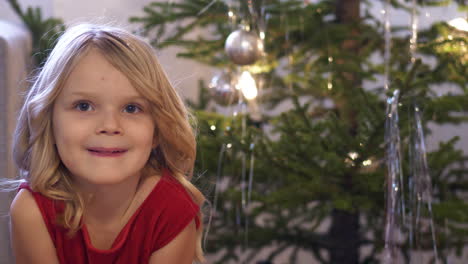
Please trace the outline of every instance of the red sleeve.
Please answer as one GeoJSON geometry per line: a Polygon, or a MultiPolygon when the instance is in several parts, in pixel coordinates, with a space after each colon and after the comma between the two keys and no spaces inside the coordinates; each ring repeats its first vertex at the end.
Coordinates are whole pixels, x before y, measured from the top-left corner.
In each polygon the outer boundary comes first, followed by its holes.
{"type": "Polygon", "coordinates": [[[160,209],[161,211],[160,216],[156,224],[155,238],[152,251],[156,251],[166,245],[174,239],[191,221],[195,219],[197,228],[199,227],[199,220],[197,215],[199,211],[199,206],[194,203],[192,199],[184,188],[184,187],[177,183],[172,183],[167,193],[165,201],[160,209]]]}

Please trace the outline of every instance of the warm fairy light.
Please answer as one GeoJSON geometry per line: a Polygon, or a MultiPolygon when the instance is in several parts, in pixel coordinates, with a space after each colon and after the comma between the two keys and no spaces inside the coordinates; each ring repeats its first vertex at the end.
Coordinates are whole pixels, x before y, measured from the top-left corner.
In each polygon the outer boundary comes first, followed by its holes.
{"type": "Polygon", "coordinates": [[[229,17],[233,17],[234,13],[231,11],[229,11],[228,14],[229,17]]]}
{"type": "Polygon", "coordinates": [[[246,71],[243,71],[240,77],[236,86],[236,88],[241,90],[244,96],[247,100],[251,100],[257,97],[258,92],[257,89],[256,83],[250,72],[246,71]]]}
{"type": "Polygon", "coordinates": [[[209,128],[214,131],[215,129],[216,131],[216,126],[213,125],[209,128]]]}
{"type": "Polygon", "coordinates": [[[348,156],[353,160],[354,160],[359,157],[359,154],[356,152],[352,152],[348,153],[348,156]]]}
{"type": "Polygon", "coordinates": [[[262,40],[265,39],[265,32],[261,31],[259,34],[261,40],[262,38],[262,40]]]}
{"type": "Polygon", "coordinates": [[[333,62],[333,57],[329,57],[328,60],[329,62],[333,62]]]}
{"type": "Polygon", "coordinates": [[[231,142],[230,144],[229,142],[227,145],[227,148],[231,148],[232,146],[231,142]]]}
{"type": "Polygon", "coordinates": [[[330,82],[328,82],[327,86],[330,91],[333,87],[333,84],[330,82]]]}
{"type": "Polygon", "coordinates": [[[448,22],[449,25],[457,29],[457,30],[466,31],[468,32],[468,23],[466,19],[462,18],[457,18],[448,22]]]}
{"type": "Polygon", "coordinates": [[[372,161],[368,159],[368,160],[363,161],[362,164],[365,166],[370,166],[372,163],[372,161]]]}

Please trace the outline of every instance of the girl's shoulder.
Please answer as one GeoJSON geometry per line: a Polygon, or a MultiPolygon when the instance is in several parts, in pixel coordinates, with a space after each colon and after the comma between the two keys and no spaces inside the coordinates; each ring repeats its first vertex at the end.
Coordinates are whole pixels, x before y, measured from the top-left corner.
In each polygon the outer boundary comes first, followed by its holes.
{"type": "Polygon", "coordinates": [[[40,194],[31,190],[28,185],[28,188],[21,188],[16,195],[11,204],[10,209],[10,214],[12,223],[16,223],[21,227],[45,227],[44,223],[43,214],[43,209],[40,204],[36,196],[40,194]]]}
{"type": "Polygon", "coordinates": [[[196,205],[188,191],[177,179],[172,176],[171,172],[166,170],[159,176],[155,176],[156,180],[152,180],[157,182],[150,184],[150,186],[153,186],[151,195],[154,196],[150,198],[153,198],[157,200],[162,203],[167,204],[174,206],[178,204],[186,204],[190,206],[196,205]]]}
{"type": "MultiPolygon", "coordinates": [[[[45,224],[45,226],[51,236],[54,232],[55,225],[56,221],[56,217],[59,213],[63,212],[64,205],[62,201],[57,201],[53,199],[48,197],[40,192],[33,190],[27,182],[25,182],[20,184],[18,191],[11,206],[14,207],[17,200],[19,204],[18,207],[23,208],[20,210],[31,210],[31,213],[35,213],[34,218],[38,218],[41,223],[45,224]]],[[[14,209],[11,207],[11,211],[14,209]]]]}
{"type": "Polygon", "coordinates": [[[40,192],[33,190],[29,184],[28,182],[22,182],[18,188],[16,197],[20,197],[24,196],[28,197],[25,199],[30,199],[43,215],[49,213],[51,213],[47,211],[53,210],[55,211],[58,204],[52,199],[48,197],[40,192]]]}
{"type": "Polygon", "coordinates": [[[171,241],[188,226],[191,222],[195,220],[195,225],[198,229],[200,225],[200,221],[198,217],[199,210],[199,206],[194,202],[189,193],[182,184],[166,171],[159,179],[150,195],[149,196],[141,213],[146,217],[140,217],[138,226],[144,226],[147,233],[151,234],[152,245],[151,252],[161,249],[171,241]],[[151,219],[152,222],[146,223],[147,219],[151,219]]]}
{"type": "MultiPolygon", "coordinates": [[[[166,170],[160,175],[152,176],[148,178],[142,188],[142,194],[140,194],[140,210],[146,215],[158,222],[168,222],[175,226],[174,222],[182,221],[182,225],[187,224],[189,219],[193,219],[198,213],[200,209],[184,186],[166,170]]],[[[200,223],[198,218],[196,218],[196,226],[199,227],[200,223]]]]}
{"type": "Polygon", "coordinates": [[[30,190],[20,189],[13,201],[10,208],[11,224],[12,234],[15,251],[17,253],[21,253],[22,259],[31,260],[33,256],[40,256],[40,259],[52,261],[48,263],[55,263],[57,262],[53,245],[39,207],[33,194],[30,190]],[[37,241],[42,241],[38,245],[37,241]]]}
{"type": "Polygon", "coordinates": [[[21,184],[22,186],[18,191],[16,195],[11,204],[10,211],[11,215],[18,215],[25,219],[29,219],[39,217],[41,216],[39,209],[34,198],[33,193],[34,193],[30,187],[25,184],[21,184]]]}

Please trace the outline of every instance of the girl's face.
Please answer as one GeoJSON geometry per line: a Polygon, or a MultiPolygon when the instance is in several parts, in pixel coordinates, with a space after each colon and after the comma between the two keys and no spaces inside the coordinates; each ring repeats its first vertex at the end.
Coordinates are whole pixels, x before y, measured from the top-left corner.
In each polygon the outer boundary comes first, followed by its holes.
{"type": "Polygon", "coordinates": [[[115,68],[95,49],[91,49],[75,66],[54,104],[53,111],[53,130],[55,141],[61,160],[79,183],[98,185],[116,184],[121,183],[131,177],[140,177],[141,170],[145,165],[155,144],[153,140],[155,125],[149,111],[150,105],[136,90],[125,76],[115,68]]]}

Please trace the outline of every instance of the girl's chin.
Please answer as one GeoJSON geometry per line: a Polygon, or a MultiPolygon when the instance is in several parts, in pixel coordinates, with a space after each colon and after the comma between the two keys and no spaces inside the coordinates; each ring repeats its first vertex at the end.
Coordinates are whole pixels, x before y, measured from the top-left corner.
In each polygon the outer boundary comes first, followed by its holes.
{"type": "Polygon", "coordinates": [[[135,177],[130,175],[120,175],[116,173],[110,175],[106,173],[108,175],[99,174],[95,174],[95,177],[76,177],[75,175],[75,180],[77,180],[77,182],[82,183],[85,187],[86,185],[101,186],[109,186],[122,184],[126,184],[134,180],[138,181],[139,180],[135,177]]]}

